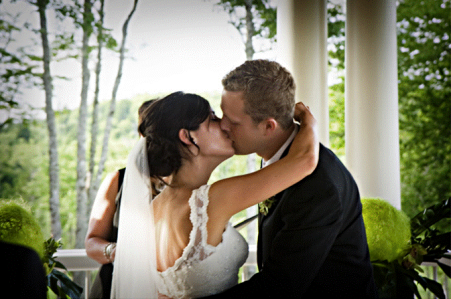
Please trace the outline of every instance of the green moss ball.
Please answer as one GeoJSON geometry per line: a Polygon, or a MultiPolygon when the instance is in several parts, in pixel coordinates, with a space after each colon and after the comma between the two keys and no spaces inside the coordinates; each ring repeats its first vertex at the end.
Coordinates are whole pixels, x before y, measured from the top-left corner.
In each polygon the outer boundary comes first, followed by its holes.
{"type": "Polygon", "coordinates": [[[398,210],[385,200],[376,198],[362,198],[362,210],[365,226],[371,261],[382,260],[386,260],[390,262],[402,256],[404,250],[408,245],[411,236],[410,225],[410,221],[407,215],[403,212],[398,210]]]}
{"type": "Polygon", "coordinates": [[[24,203],[16,201],[12,201],[0,200],[0,241],[24,246],[32,249],[36,251],[41,259],[44,257],[44,239],[42,231],[39,225],[34,217],[27,209],[24,203]]]}

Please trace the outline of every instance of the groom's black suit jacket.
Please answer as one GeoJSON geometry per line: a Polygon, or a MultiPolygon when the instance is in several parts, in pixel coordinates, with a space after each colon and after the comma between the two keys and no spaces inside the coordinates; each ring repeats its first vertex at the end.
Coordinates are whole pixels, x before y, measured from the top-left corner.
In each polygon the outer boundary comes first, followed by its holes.
{"type": "Polygon", "coordinates": [[[296,184],[276,195],[276,199],[267,216],[260,216],[259,223],[258,252],[258,266],[260,271],[249,280],[236,286],[221,294],[211,297],[216,298],[367,298],[377,297],[366,237],[358,188],[352,176],[332,151],[321,145],[318,165],[313,173],[296,184]]]}

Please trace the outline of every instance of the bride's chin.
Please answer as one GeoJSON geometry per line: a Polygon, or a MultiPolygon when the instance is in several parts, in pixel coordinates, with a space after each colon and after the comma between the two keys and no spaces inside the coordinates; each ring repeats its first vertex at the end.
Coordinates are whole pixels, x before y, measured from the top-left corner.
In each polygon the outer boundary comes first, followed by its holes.
{"type": "Polygon", "coordinates": [[[230,145],[230,149],[229,156],[228,155],[227,159],[230,158],[235,155],[235,150],[232,145],[231,147],[230,145]]]}

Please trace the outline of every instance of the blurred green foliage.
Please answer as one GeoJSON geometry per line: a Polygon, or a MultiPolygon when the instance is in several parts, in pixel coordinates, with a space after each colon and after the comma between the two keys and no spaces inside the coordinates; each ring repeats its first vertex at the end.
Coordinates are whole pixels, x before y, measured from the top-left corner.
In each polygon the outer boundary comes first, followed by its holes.
{"type": "Polygon", "coordinates": [[[31,213],[24,201],[20,200],[0,200],[0,241],[27,247],[37,252],[42,261],[44,258],[44,238],[39,224],[31,213]]]}
{"type": "Polygon", "coordinates": [[[405,213],[395,208],[385,200],[377,198],[362,198],[362,212],[364,220],[368,243],[371,261],[384,260],[391,262],[405,255],[405,251],[409,243],[411,237],[410,226],[410,220],[405,213]]]}

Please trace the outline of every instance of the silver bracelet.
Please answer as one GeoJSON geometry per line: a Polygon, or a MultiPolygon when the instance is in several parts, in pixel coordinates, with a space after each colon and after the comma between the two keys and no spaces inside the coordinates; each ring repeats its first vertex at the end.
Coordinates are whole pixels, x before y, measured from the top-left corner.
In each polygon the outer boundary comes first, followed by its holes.
{"type": "Polygon", "coordinates": [[[113,250],[116,246],[116,243],[110,242],[104,248],[103,252],[105,257],[110,263],[112,262],[111,255],[113,250]]]}

